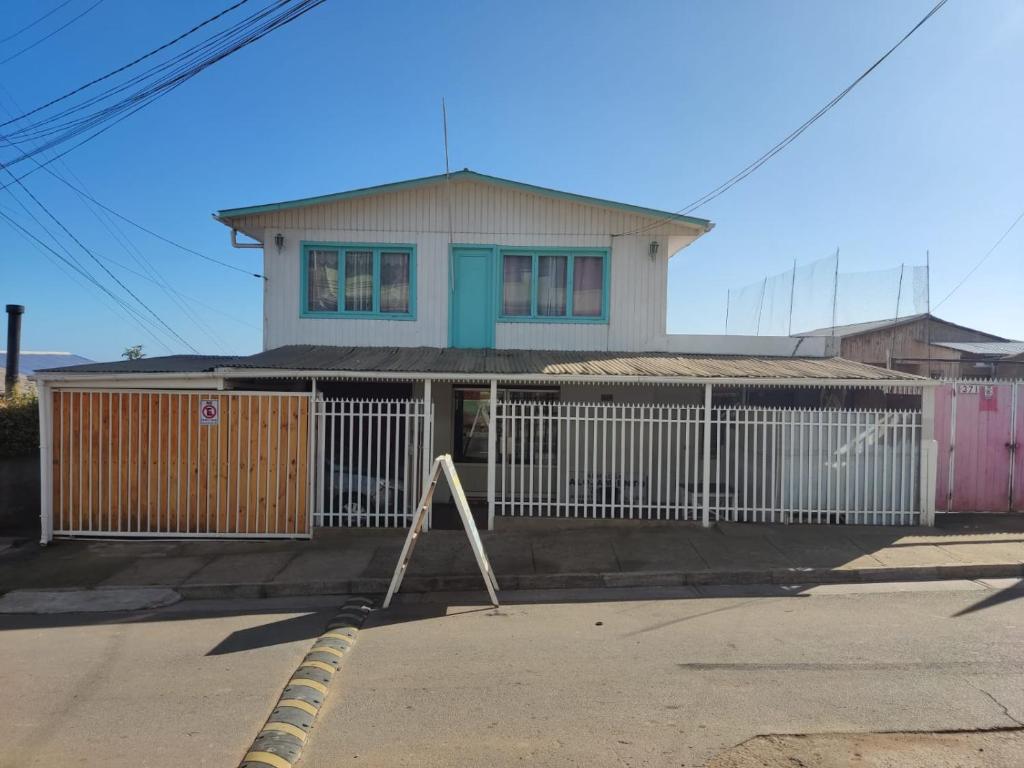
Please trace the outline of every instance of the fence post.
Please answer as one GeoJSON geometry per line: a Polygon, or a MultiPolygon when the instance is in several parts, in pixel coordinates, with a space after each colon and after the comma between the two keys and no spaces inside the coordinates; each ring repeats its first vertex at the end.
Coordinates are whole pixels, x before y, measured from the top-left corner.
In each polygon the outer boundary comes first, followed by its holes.
{"type": "Polygon", "coordinates": [[[37,381],[38,408],[39,414],[40,490],[41,544],[46,546],[53,538],[52,476],[53,472],[52,449],[52,429],[51,425],[52,405],[52,388],[44,381],[37,381]]]}
{"type": "MultiPolygon", "coordinates": [[[[422,482],[421,486],[425,489],[430,477],[433,458],[432,402],[431,379],[424,379],[423,399],[424,403],[423,414],[422,482]]],[[[423,530],[429,530],[432,516],[429,510],[424,520],[423,530]]]]}
{"type": "Polygon", "coordinates": [[[492,379],[490,383],[490,394],[488,436],[487,490],[488,506],[488,519],[487,526],[488,530],[493,530],[495,519],[496,464],[497,430],[497,379],[492,379]]]}
{"type": "Polygon", "coordinates": [[[703,490],[702,513],[702,527],[710,527],[710,456],[711,434],[712,388],[711,383],[705,384],[703,422],[704,420],[704,430],[702,444],[702,484],[703,490]]]}
{"type": "Polygon", "coordinates": [[[921,397],[921,451],[920,520],[922,525],[933,526],[935,521],[936,481],[937,477],[937,443],[935,439],[935,388],[931,384],[922,388],[921,397]]]}

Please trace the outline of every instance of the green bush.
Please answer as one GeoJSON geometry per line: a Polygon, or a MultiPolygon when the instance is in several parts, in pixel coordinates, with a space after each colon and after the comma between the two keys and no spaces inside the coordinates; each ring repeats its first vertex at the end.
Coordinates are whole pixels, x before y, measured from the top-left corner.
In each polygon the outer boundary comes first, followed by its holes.
{"type": "Polygon", "coordinates": [[[0,458],[29,455],[37,451],[39,447],[39,435],[38,406],[36,393],[32,391],[16,391],[12,398],[0,398],[0,458]]]}

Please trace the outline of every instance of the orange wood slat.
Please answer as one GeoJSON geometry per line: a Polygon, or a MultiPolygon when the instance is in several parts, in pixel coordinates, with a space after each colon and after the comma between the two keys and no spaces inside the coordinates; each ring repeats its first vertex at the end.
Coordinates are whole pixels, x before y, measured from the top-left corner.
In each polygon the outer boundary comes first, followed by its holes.
{"type": "Polygon", "coordinates": [[[305,395],[148,392],[82,392],[58,390],[53,393],[53,511],[55,532],[301,534],[308,533],[307,506],[309,461],[308,438],[309,403],[305,395]],[[203,399],[218,400],[220,414],[218,424],[200,425],[200,404],[203,399]]]}

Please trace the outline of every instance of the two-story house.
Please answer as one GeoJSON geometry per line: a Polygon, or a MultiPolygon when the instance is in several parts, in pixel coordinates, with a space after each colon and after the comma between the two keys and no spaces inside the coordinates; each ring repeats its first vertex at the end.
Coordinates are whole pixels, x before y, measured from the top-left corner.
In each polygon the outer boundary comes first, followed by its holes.
{"type": "Polygon", "coordinates": [[[707,220],[510,181],[465,171],[310,198],[220,211],[214,217],[230,229],[232,245],[264,250],[263,352],[247,357],[176,356],[80,366],[43,374],[44,516],[54,533],[305,535],[319,525],[402,526],[415,507],[425,466],[434,455],[451,453],[482,524],[513,516],[763,521],[908,523],[928,519],[931,424],[927,380],[830,356],[834,340],[671,335],[666,332],[668,261],[713,229],[707,220]]]}

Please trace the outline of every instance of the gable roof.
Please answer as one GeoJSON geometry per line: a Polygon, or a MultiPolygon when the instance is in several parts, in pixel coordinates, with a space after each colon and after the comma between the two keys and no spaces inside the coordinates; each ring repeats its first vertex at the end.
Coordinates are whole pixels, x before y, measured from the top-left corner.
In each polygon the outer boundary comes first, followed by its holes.
{"type": "MultiPolygon", "coordinates": [[[[835,328],[827,327],[791,334],[796,337],[829,336],[844,337],[854,336],[883,329],[888,329],[913,323],[929,317],[933,322],[983,335],[994,341],[1009,341],[1001,337],[951,322],[926,313],[919,313],[895,319],[891,318],[837,326],[835,328]]],[[[939,344],[933,338],[932,344],[939,344]]]]}
{"type": "Polygon", "coordinates": [[[449,178],[453,181],[470,180],[511,188],[553,198],[620,210],[692,226],[706,232],[713,228],[714,224],[709,220],[684,215],[677,213],[628,204],[534,185],[479,173],[467,168],[447,175],[441,174],[312,197],[246,207],[219,210],[212,215],[215,219],[230,226],[230,220],[238,217],[291,209],[377,195],[390,192],[441,183],[449,178]]]}

